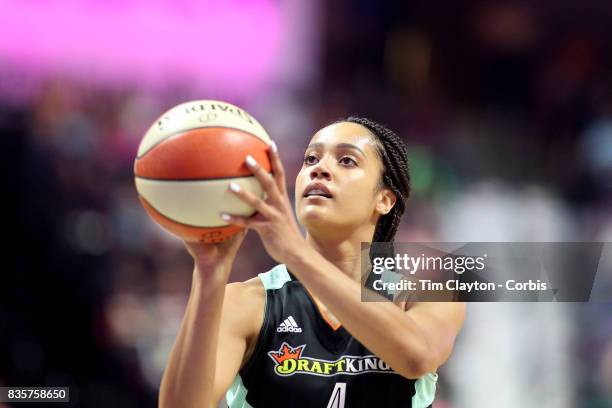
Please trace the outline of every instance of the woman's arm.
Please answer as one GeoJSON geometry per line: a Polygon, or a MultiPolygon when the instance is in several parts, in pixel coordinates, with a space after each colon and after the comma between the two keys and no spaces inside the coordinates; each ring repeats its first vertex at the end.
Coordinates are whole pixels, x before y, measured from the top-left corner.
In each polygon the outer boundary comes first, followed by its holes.
{"type": "Polygon", "coordinates": [[[263,287],[258,279],[237,283],[214,282],[201,279],[196,267],[190,296],[183,321],[161,382],[159,403],[159,407],[216,407],[234,380],[241,366],[251,353],[263,320],[264,298],[263,287]]]}
{"type": "Polygon", "coordinates": [[[418,378],[430,371],[434,371],[447,360],[452,350],[455,339],[461,328],[465,317],[465,304],[460,302],[426,302],[416,303],[406,311],[391,302],[374,302],[363,302],[361,295],[362,287],[343,273],[311,247],[305,246],[294,252],[286,261],[287,267],[329,310],[345,327],[357,339],[372,352],[383,359],[396,371],[408,378],[418,378]]]}
{"type": "Polygon", "coordinates": [[[159,406],[164,408],[215,407],[233,381],[246,355],[253,338],[256,338],[263,316],[263,288],[260,283],[253,280],[242,283],[227,284],[235,252],[223,256],[223,261],[214,260],[207,248],[207,256],[203,257],[193,253],[195,262],[191,291],[183,320],[176,340],[169,357],[168,363],[161,382],[159,398],[159,406]]]}
{"type": "MultiPolygon", "coordinates": [[[[161,382],[159,401],[160,407],[197,407],[214,407],[213,388],[216,376],[216,358],[222,307],[225,293],[225,282],[221,279],[208,279],[204,283],[200,272],[196,266],[194,270],[191,290],[185,314],[174,346],[171,351],[166,369],[161,382]]],[[[211,277],[226,275],[223,271],[217,270],[211,273],[211,277]]]]}

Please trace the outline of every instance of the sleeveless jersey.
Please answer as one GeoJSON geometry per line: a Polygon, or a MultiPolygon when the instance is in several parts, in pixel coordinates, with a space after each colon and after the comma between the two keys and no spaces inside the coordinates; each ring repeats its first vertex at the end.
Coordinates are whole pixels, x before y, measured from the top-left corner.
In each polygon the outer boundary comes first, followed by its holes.
{"type": "Polygon", "coordinates": [[[367,349],[342,326],[335,330],[327,322],[307,290],[287,269],[283,263],[259,275],[265,289],[265,309],[264,320],[252,355],[239,372],[226,395],[229,408],[268,408],[272,407],[315,408],[407,407],[418,408],[432,407],[438,377],[436,373],[429,373],[418,379],[406,379],[392,370],[389,365],[367,349]]]}

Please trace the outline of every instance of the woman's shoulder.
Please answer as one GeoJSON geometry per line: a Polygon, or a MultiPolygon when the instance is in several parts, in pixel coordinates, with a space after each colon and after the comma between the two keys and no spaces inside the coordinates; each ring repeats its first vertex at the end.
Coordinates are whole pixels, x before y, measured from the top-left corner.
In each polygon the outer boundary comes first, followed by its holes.
{"type": "Polygon", "coordinates": [[[250,279],[244,281],[229,283],[226,288],[226,294],[232,297],[236,296],[241,302],[256,302],[259,300],[263,300],[265,296],[265,288],[260,278],[256,276],[250,279]]]}
{"type": "Polygon", "coordinates": [[[241,293],[264,297],[266,290],[277,289],[281,288],[286,283],[292,280],[292,279],[284,264],[278,264],[266,272],[260,273],[254,277],[245,281],[228,284],[228,288],[231,286],[233,290],[241,293]]]}
{"type": "Polygon", "coordinates": [[[279,264],[265,272],[260,273],[256,276],[245,281],[229,283],[226,288],[226,299],[233,303],[235,299],[239,303],[241,309],[250,308],[250,311],[257,312],[261,310],[265,305],[266,291],[281,288],[292,279],[284,264],[279,264]]]}

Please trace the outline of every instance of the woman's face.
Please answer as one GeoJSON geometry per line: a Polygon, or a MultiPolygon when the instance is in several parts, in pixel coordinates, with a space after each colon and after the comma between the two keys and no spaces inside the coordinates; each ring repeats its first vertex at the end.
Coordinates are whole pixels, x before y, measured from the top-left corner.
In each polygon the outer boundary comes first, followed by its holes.
{"type": "Polygon", "coordinates": [[[377,189],[383,168],[382,162],[376,150],[374,137],[367,128],[355,123],[341,122],[327,126],[315,134],[305,152],[303,165],[296,178],[295,191],[296,216],[301,225],[311,232],[316,231],[328,235],[336,233],[345,234],[360,228],[367,230],[373,228],[379,215],[387,213],[395,202],[395,196],[387,189],[377,189]]]}

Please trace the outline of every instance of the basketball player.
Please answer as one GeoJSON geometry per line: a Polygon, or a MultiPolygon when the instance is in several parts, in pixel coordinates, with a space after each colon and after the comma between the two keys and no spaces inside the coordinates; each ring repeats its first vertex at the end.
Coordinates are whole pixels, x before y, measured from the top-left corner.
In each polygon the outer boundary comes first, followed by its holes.
{"type": "Polygon", "coordinates": [[[305,152],[303,165],[295,184],[295,209],[299,223],[306,228],[306,238],[300,233],[287,193],[283,167],[274,143],[269,148],[273,172],[268,173],[248,156],[246,163],[264,187],[266,198],[262,199],[231,184],[230,189],[242,200],[258,211],[253,217],[220,214],[223,220],[258,232],[267,252],[280,264],[246,282],[227,284],[234,259],[245,234],[241,233],[220,244],[185,243],[195,262],[191,292],[183,321],[161,382],[160,406],[169,408],[214,407],[226,396],[229,407],[314,407],[318,408],[397,407],[431,407],[436,388],[437,368],[447,360],[464,320],[465,304],[456,302],[361,302],[361,241],[393,241],[410,192],[410,182],[405,144],[392,131],[368,119],[352,117],[323,128],[315,134],[305,152]]]}

